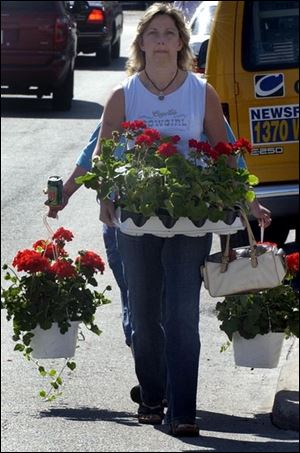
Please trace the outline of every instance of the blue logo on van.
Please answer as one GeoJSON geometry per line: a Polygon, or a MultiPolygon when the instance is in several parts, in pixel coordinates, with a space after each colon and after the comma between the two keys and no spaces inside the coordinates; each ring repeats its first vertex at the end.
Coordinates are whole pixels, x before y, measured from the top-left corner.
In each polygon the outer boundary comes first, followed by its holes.
{"type": "Polygon", "coordinates": [[[256,75],[254,76],[255,80],[255,97],[257,98],[284,97],[284,74],[279,73],[277,74],[270,74],[256,75]]]}

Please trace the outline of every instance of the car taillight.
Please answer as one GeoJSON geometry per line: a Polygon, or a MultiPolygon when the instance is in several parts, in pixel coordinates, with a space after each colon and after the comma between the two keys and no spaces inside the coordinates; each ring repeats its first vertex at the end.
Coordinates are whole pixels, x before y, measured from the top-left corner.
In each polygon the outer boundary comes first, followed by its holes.
{"type": "Polygon", "coordinates": [[[56,49],[62,49],[67,41],[68,33],[68,25],[64,19],[58,18],[57,18],[55,23],[54,44],[54,48],[56,49]]]}
{"type": "Polygon", "coordinates": [[[96,9],[92,9],[88,16],[87,21],[89,23],[95,23],[93,24],[103,23],[105,18],[104,13],[102,10],[96,9]]]}

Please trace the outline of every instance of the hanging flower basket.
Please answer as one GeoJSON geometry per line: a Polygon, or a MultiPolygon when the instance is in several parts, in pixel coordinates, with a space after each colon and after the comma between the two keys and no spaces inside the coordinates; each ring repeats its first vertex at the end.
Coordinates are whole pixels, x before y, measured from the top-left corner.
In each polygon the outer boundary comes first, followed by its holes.
{"type": "Polygon", "coordinates": [[[235,332],[233,335],[233,347],[235,364],[238,366],[254,368],[276,368],[278,365],[284,339],[284,332],[270,332],[264,335],[257,334],[254,338],[248,339],[241,337],[239,333],[235,332]]]}
{"type": "Polygon", "coordinates": [[[31,341],[31,346],[32,350],[31,354],[33,358],[42,359],[67,358],[74,357],[75,353],[79,326],[79,321],[71,321],[68,331],[62,334],[58,325],[58,323],[53,323],[50,329],[45,330],[37,326],[32,332],[34,335],[31,341]]]}
{"type": "Polygon", "coordinates": [[[38,369],[39,375],[50,378],[50,390],[48,394],[43,388],[39,393],[42,398],[51,402],[55,397],[61,395],[62,378],[61,374],[66,365],[71,371],[77,367],[74,360],[67,360],[60,373],[52,368],[48,370],[40,363],[38,359],[57,359],[62,358],[69,359],[74,358],[78,331],[80,321],[89,330],[97,335],[101,335],[101,330],[96,323],[95,314],[99,307],[110,302],[104,293],[111,289],[108,285],[102,292],[98,287],[97,274],[103,274],[105,267],[105,263],[99,255],[90,250],[80,250],[76,258],[72,259],[64,246],[73,239],[73,233],[61,226],[53,233],[44,216],[44,222],[51,237],[47,239],[41,239],[35,242],[30,249],[19,250],[14,258],[11,266],[4,264],[2,269],[6,272],[4,278],[9,283],[1,292],[1,308],[7,311],[6,317],[8,321],[12,320],[13,339],[16,343],[14,350],[20,351],[27,360],[32,362],[38,369]]]}

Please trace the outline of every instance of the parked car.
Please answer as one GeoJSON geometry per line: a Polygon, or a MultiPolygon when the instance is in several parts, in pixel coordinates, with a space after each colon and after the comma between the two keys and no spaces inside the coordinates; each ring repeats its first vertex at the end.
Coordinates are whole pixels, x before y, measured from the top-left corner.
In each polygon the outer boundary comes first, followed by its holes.
{"type": "Polygon", "coordinates": [[[209,39],[211,28],[213,23],[214,15],[219,1],[203,1],[197,8],[190,22],[191,36],[190,45],[195,56],[198,56],[200,50],[203,42],[209,39]]]}
{"type": "Polygon", "coordinates": [[[77,24],[77,30],[78,38],[77,51],[88,54],[92,53],[96,53],[96,58],[100,66],[109,66],[113,58],[118,58],[120,54],[121,35],[123,30],[123,13],[120,1],[68,1],[67,6],[77,24]]]}
{"type": "Polygon", "coordinates": [[[74,80],[74,67],[76,55],[77,38],[76,31],[76,24],[66,9],[64,1],[1,1],[1,93],[6,94],[21,94],[30,95],[35,94],[40,98],[45,95],[53,95],[53,108],[59,110],[69,110],[72,104],[74,80]]]}

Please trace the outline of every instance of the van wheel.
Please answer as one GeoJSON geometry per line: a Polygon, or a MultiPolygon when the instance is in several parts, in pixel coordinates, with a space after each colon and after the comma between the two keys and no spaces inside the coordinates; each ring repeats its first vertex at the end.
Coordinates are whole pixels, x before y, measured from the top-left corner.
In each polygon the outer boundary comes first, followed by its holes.
{"type": "Polygon", "coordinates": [[[74,71],[70,69],[69,73],[64,82],[60,87],[56,88],[53,92],[53,98],[52,105],[54,110],[66,111],[71,109],[74,89],[74,71]]]}
{"type": "Polygon", "coordinates": [[[112,58],[117,59],[115,58],[119,58],[120,54],[120,38],[113,44],[112,49],[112,58]]]}
{"type": "Polygon", "coordinates": [[[96,57],[97,61],[100,66],[109,66],[112,62],[112,47],[110,42],[109,44],[100,48],[96,53],[96,57]]]}

